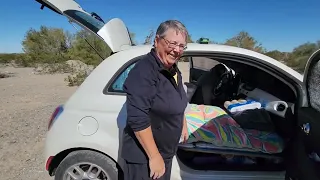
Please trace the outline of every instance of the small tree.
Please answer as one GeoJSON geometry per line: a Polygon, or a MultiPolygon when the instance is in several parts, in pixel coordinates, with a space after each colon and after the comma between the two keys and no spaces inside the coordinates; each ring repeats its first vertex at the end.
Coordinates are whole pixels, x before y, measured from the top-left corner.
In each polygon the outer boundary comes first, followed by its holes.
{"type": "Polygon", "coordinates": [[[81,30],[75,34],[75,37],[71,47],[69,51],[69,58],[74,59],[80,60],[85,63],[91,65],[97,66],[97,65],[111,54],[111,50],[105,42],[94,34],[91,33],[85,30],[81,30]]]}
{"type": "Polygon", "coordinates": [[[22,42],[23,49],[26,54],[27,61],[31,64],[38,63],[55,63],[65,61],[69,46],[70,46],[70,40],[67,35],[68,34],[61,29],[57,28],[50,28],[43,26],[41,26],[39,31],[31,28],[26,32],[25,38],[22,42]]]}
{"type": "Polygon", "coordinates": [[[298,72],[303,73],[305,69],[305,66],[307,62],[310,57],[316,50],[320,49],[320,41],[319,41],[315,43],[309,43],[311,42],[305,43],[293,49],[292,53],[289,55],[288,64],[290,66],[297,70],[298,72]]]}
{"type": "Polygon", "coordinates": [[[240,33],[233,37],[227,40],[225,43],[227,45],[243,48],[251,50],[262,53],[266,52],[265,48],[262,47],[261,43],[258,43],[255,39],[255,38],[251,36],[248,32],[242,31],[240,33]]]}

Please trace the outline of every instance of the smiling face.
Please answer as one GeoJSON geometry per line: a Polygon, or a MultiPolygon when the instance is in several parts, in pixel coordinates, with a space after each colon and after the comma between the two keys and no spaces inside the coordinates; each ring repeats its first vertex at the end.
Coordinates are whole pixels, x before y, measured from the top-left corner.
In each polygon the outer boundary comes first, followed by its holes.
{"type": "Polygon", "coordinates": [[[186,47],[186,34],[184,33],[171,28],[170,27],[162,38],[158,35],[156,35],[154,46],[159,57],[166,68],[170,68],[174,63],[176,63],[183,53],[183,52],[186,47]]]}

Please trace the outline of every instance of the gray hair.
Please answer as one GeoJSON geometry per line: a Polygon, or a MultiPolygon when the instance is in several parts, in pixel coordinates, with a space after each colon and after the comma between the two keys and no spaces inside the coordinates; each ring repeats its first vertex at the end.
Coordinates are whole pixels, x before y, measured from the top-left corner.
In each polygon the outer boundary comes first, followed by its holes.
{"type": "Polygon", "coordinates": [[[172,29],[183,34],[185,34],[186,41],[187,41],[189,34],[188,36],[188,32],[185,26],[180,21],[176,20],[169,20],[162,22],[159,26],[156,32],[156,37],[157,35],[162,38],[165,37],[166,34],[169,29],[172,29]]]}

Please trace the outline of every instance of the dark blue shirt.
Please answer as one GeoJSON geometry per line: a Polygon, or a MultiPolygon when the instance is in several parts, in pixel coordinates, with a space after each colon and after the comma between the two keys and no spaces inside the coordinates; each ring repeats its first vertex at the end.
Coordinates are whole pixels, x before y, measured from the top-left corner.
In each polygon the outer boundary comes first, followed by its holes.
{"type": "Polygon", "coordinates": [[[122,152],[122,158],[123,158],[130,162],[139,163],[148,163],[148,158],[144,150],[135,136],[134,131],[140,131],[150,126],[152,130],[154,139],[160,153],[164,159],[170,159],[175,155],[182,130],[183,124],[184,112],[188,102],[183,86],[181,73],[175,64],[170,70],[166,70],[153,48],[151,52],[142,57],[136,64],[134,68],[130,72],[124,84],[124,90],[127,94],[127,124],[124,130],[122,152]],[[178,83],[176,83],[173,75],[177,72],[178,83]]]}

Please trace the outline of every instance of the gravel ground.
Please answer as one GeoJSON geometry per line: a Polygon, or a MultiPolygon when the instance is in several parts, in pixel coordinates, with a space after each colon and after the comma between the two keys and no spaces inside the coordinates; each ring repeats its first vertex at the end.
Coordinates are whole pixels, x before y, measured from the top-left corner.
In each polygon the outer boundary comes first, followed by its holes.
{"type": "Polygon", "coordinates": [[[0,91],[1,95],[0,104],[0,120],[1,124],[0,129],[0,174],[1,180],[47,180],[51,179],[45,170],[45,161],[43,157],[44,138],[46,133],[47,123],[55,107],[60,104],[65,102],[67,99],[76,89],[75,87],[68,87],[64,81],[65,75],[60,74],[54,75],[35,75],[31,68],[16,68],[9,67],[0,69],[1,72],[6,71],[14,73],[14,77],[0,79],[0,91]]]}
{"type": "MultiPolygon", "coordinates": [[[[0,67],[0,72],[9,72],[14,73],[14,77],[4,78],[0,79],[0,91],[1,95],[0,102],[0,120],[1,124],[0,129],[0,174],[1,180],[52,180],[45,169],[45,161],[43,157],[44,140],[46,133],[47,124],[51,114],[58,105],[64,103],[76,89],[76,87],[68,87],[64,79],[67,75],[60,74],[50,75],[37,75],[33,73],[33,69],[27,68],[0,67]]],[[[179,63],[180,69],[184,75],[183,77],[184,81],[188,80],[188,63],[179,63]]]]}

